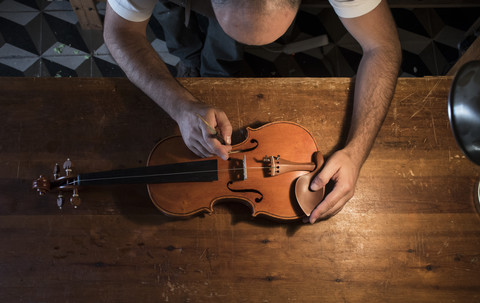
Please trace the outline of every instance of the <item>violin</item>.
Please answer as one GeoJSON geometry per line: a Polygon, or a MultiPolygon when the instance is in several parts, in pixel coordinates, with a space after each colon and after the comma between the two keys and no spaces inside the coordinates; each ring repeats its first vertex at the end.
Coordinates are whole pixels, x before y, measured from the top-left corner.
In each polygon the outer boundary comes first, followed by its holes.
{"type": "Polygon", "coordinates": [[[307,129],[293,122],[273,122],[254,129],[247,126],[247,135],[244,141],[233,146],[227,161],[218,157],[200,158],[188,149],[181,136],[173,136],[162,140],[154,147],[149,156],[146,167],[141,167],[90,173],[74,174],[69,158],[64,164],[65,176],[60,176],[59,164],[55,165],[54,178],[51,182],[42,176],[33,181],[32,188],[42,195],[49,191],[58,192],[57,205],[61,208],[64,203],[64,192],[72,190],[70,202],[74,207],[80,206],[79,187],[92,185],[125,184],[143,183],[147,185],[149,195],[154,205],[166,215],[176,217],[186,217],[201,213],[213,213],[215,204],[223,202],[239,202],[251,207],[253,217],[263,216],[282,221],[293,221],[309,215],[323,198],[324,190],[314,192],[309,189],[310,182],[321,168],[324,161],[313,136],[307,129]]]}

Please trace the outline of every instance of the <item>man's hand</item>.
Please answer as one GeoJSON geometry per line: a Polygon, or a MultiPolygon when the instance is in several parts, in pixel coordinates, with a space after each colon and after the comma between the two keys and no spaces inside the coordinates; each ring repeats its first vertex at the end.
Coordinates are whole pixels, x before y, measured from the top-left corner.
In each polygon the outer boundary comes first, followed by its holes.
{"type": "Polygon", "coordinates": [[[188,148],[201,157],[208,157],[215,155],[220,157],[226,161],[228,158],[228,154],[231,150],[231,141],[232,127],[225,113],[220,110],[199,102],[192,102],[187,110],[183,111],[181,118],[177,120],[184,141],[188,148]],[[214,130],[218,132],[225,142],[224,146],[216,137],[214,130]]]}
{"type": "Polygon", "coordinates": [[[182,136],[187,146],[198,156],[205,157],[216,155],[224,159],[228,159],[228,153],[231,149],[230,142],[232,128],[228,119],[223,111],[208,106],[200,102],[193,96],[172,77],[168,69],[146,38],[146,29],[149,19],[138,22],[128,21],[116,13],[107,2],[104,26],[104,37],[111,54],[130,80],[144,92],[164,110],[179,124],[182,136]],[[220,131],[226,145],[222,145],[215,137],[212,130],[216,128],[220,131]],[[198,115],[202,116],[212,128],[207,126],[198,115]]]}
{"type": "Polygon", "coordinates": [[[346,150],[339,150],[332,155],[325,164],[323,168],[317,176],[312,181],[310,186],[311,190],[317,191],[324,187],[328,182],[334,182],[334,188],[312,212],[309,217],[304,220],[305,224],[307,222],[314,223],[318,220],[326,219],[338,213],[353,196],[356,182],[359,174],[360,168],[346,150]]]}

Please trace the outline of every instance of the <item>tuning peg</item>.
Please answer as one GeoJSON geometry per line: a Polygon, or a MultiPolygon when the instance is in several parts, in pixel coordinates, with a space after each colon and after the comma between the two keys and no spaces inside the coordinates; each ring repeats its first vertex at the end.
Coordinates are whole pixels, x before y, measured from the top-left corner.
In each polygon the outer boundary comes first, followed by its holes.
{"type": "Polygon", "coordinates": [[[70,159],[68,157],[67,160],[64,162],[63,167],[65,170],[70,169],[72,167],[72,163],[70,159]]]}
{"type": "Polygon", "coordinates": [[[74,187],[72,197],[70,199],[70,203],[76,208],[81,204],[81,200],[78,193],[78,189],[74,187]]]}
{"type": "Polygon", "coordinates": [[[64,198],[62,192],[60,192],[57,197],[57,205],[59,209],[62,209],[62,207],[64,203],[64,198]]]}
{"type": "Polygon", "coordinates": [[[69,176],[70,175],[72,171],[73,165],[70,159],[68,157],[67,160],[64,162],[63,167],[66,173],[66,176],[69,176]]]}

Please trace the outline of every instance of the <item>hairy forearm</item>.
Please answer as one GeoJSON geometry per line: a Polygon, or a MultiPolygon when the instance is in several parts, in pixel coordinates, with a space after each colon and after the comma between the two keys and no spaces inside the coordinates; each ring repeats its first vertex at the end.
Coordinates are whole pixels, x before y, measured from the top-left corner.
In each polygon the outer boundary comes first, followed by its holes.
{"type": "Polygon", "coordinates": [[[105,35],[106,44],[112,56],[126,74],[130,81],[138,87],[169,114],[173,119],[177,120],[184,109],[191,101],[195,101],[195,98],[173,78],[165,64],[159,57],[148,41],[144,36],[132,34],[128,33],[111,33],[105,35]]]}
{"type": "Polygon", "coordinates": [[[130,80],[162,108],[177,122],[185,144],[192,152],[201,157],[208,157],[212,155],[216,155],[224,159],[228,159],[228,153],[231,149],[230,140],[232,131],[230,122],[223,111],[198,101],[193,95],[171,76],[169,70],[146,39],[146,29],[149,19],[137,22],[126,20],[115,12],[107,1],[104,28],[104,40],[111,54],[130,80]],[[219,129],[228,145],[222,145],[219,141],[212,138],[208,129],[202,123],[199,114],[210,125],[219,129]]]}
{"type": "Polygon", "coordinates": [[[400,49],[395,47],[380,49],[374,49],[365,53],[361,61],[358,71],[355,84],[354,103],[352,120],[345,150],[349,152],[359,167],[366,160],[384,120],[391,102],[395,88],[401,59],[400,49]]]}

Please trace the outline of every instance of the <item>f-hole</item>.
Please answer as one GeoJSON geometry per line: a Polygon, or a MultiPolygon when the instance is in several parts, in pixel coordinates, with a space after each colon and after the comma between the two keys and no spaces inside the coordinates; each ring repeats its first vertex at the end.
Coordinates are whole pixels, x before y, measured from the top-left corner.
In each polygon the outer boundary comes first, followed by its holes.
{"type": "Polygon", "coordinates": [[[256,139],[252,139],[251,138],[250,143],[255,144],[254,146],[249,148],[236,150],[231,151],[230,154],[237,153],[243,153],[251,151],[257,148],[259,144],[257,140],[256,139]]]}
{"type": "Polygon", "coordinates": [[[259,195],[259,197],[256,197],[254,201],[258,203],[261,202],[263,198],[263,194],[259,191],[255,189],[234,189],[230,187],[234,182],[233,181],[229,181],[227,184],[227,188],[231,191],[233,192],[246,193],[254,193],[259,195]]]}

